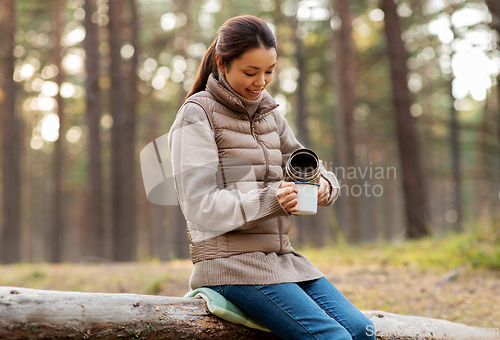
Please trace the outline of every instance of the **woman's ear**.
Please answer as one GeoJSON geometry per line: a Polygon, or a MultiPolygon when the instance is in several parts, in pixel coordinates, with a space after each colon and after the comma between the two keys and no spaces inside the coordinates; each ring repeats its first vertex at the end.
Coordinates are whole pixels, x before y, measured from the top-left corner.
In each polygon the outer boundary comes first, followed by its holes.
{"type": "Polygon", "coordinates": [[[216,63],[219,70],[223,73],[225,73],[225,67],[223,63],[221,58],[218,56],[216,56],[216,63]]]}

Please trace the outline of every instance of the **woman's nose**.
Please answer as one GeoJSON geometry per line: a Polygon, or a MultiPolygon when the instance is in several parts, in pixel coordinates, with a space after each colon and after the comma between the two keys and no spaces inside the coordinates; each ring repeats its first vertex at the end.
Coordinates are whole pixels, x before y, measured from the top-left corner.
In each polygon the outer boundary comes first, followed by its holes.
{"type": "Polygon", "coordinates": [[[259,75],[261,76],[258,76],[254,82],[254,85],[262,87],[265,85],[265,79],[264,75],[259,75]]]}

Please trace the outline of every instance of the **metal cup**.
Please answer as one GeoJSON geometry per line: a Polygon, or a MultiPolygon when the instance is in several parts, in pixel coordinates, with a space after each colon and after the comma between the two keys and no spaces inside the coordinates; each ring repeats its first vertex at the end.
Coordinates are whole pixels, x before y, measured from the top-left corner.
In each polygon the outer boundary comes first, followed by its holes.
{"type": "Polygon", "coordinates": [[[285,167],[285,180],[289,181],[298,182],[308,182],[319,183],[320,173],[320,166],[319,159],[315,152],[309,149],[304,148],[294,151],[288,160],[285,167]]]}
{"type": "Polygon", "coordinates": [[[306,148],[294,151],[288,160],[285,167],[285,180],[295,182],[298,190],[297,197],[299,210],[292,214],[297,215],[311,215],[317,213],[317,200],[320,176],[320,164],[319,159],[315,152],[306,148]]]}

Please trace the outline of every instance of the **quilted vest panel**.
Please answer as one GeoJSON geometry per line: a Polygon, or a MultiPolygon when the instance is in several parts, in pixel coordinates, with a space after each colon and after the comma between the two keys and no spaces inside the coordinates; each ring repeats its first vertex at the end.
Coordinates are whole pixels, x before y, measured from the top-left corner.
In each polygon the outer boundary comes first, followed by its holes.
{"type": "MultiPolygon", "coordinates": [[[[268,183],[283,180],[283,175],[279,133],[273,111],[257,114],[251,119],[248,114],[236,112],[223,105],[214,99],[209,92],[203,91],[190,97],[188,101],[196,103],[204,108],[212,125],[222,170],[220,188],[230,188],[236,186],[243,194],[253,189],[262,188],[268,183]]],[[[190,249],[193,262],[209,259],[256,251],[266,252],[287,253],[294,251],[287,235],[290,229],[289,219],[285,216],[267,220],[248,230],[236,230],[213,237],[204,237],[198,233],[210,233],[202,228],[194,226],[188,221],[188,237],[190,241],[190,249]],[[192,239],[203,240],[195,243],[192,239]]]]}

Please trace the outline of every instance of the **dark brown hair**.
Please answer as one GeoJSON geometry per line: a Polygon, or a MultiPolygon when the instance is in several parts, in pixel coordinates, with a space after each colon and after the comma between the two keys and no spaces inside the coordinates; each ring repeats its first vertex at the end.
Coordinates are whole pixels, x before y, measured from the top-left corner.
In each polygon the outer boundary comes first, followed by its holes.
{"type": "Polygon", "coordinates": [[[225,67],[229,68],[234,60],[238,58],[244,53],[249,50],[261,47],[270,48],[276,48],[276,38],[268,25],[261,19],[257,17],[249,15],[243,15],[229,19],[219,28],[217,36],[206,52],[200,65],[197,76],[191,89],[186,98],[198,92],[205,90],[208,78],[211,73],[217,75],[216,55],[220,57],[225,67]]]}

